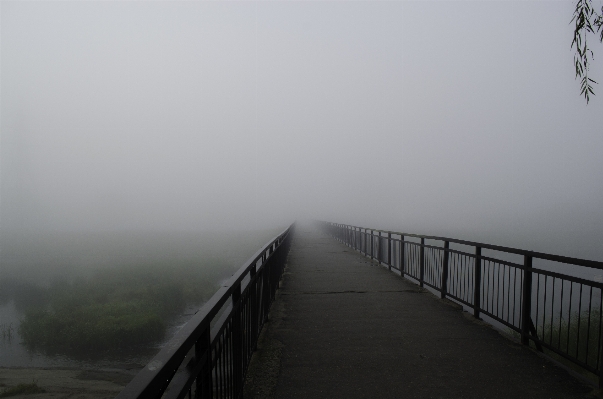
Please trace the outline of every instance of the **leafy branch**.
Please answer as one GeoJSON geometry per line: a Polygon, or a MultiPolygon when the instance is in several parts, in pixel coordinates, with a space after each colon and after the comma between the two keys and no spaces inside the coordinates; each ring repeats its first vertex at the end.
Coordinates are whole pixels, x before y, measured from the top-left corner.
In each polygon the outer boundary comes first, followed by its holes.
{"type": "Polygon", "coordinates": [[[577,0],[576,5],[571,23],[575,23],[574,35],[571,47],[576,49],[576,53],[574,59],[576,78],[581,78],[581,93],[585,98],[588,104],[590,100],[590,94],[594,95],[593,85],[598,83],[589,77],[590,61],[594,59],[594,52],[588,47],[587,34],[600,34],[599,40],[603,43],[603,6],[600,14],[596,12],[592,4],[592,0],[577,0]]]}

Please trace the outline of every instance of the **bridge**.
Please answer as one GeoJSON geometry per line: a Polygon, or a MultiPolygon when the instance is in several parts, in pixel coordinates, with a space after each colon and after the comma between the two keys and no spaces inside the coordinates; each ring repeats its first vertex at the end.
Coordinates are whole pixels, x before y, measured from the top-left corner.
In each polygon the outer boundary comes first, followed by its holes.
{"type": "Polygon", "coordinates": [[[363,228],[324,222],[289,227],[248,260],[130,383],[117,398],[335,398],[460,397],[479,398],[538,397],[561,398],[591,396],[601,375],[602,283],[586,278],[584,270],[603,269],[603,263],[461,240],[363,228]]]}

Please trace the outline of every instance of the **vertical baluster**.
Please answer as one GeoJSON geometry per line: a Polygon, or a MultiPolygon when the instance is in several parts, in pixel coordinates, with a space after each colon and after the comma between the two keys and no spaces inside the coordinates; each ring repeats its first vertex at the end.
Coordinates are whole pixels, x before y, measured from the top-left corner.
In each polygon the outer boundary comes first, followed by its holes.
{"type": "Polygon", "coordinates": [[[221,335],[219,341],[220,347],[220,353],[218,357],[217,355],[217,360],[219,360],[219,366],[217,363],[216,366],[217,367],[216,374],[219,370],[219,379],[215,378],[218,384],[220,394],[219,397],[222,398],[226,397],[228,382],[227,377],[229,373],[227,371],[226,364],[228,357],[228,351],[227,347],[228,343],[226,334],[229,333],[229,324],[227,324],[227,327],[221,335]]]}
{"type": "Polygon", "coordinates": [[[585,363],[589,364],[589,348],[590,334],[591,322],[592,300],[592,292],[593,288],[591,285],[590,290],[590,294],[588,310],[588,320],[587,327],[586,342],[586,346],[585,350],[586,352],[586,356],[585,363]]]}
{"type": "Polygon", "coordinates": [[[257,290],[258,281],[256,278],[256,264],[253,264],[250,270],[250,311],[250,338],[252,342],[252,349],[254,352],[257,348],[258,328],[258,316],[257,307],[258,309],[257,290]]]}
{"type": "MultiPolygon", "coordinates": [[[[516,325],[517,319],[516,315],[517,295],[517,277],[518,269],[514,268],[513,292],[513,325],[516,325]]],[[[521,296],[519,299],[519,303],[521,303],[521,296]]]]}
{"type": "Polygon", "coordinates": [[[582,318],[581,316],[582,314],[582,304],[583,288],[584,284],[580,284],[578,308],[578,314],[577,312],[578,318],[577,318],[576,349],[576,353],[575,357],[579,360],[580,337],[580,330],[582,318]]]}
{"type": "Polygon", "coordinates": [[[385,260],[383,256],[383,250],[382,245],[383,237],[381,232],[379,232],[378,240],[377,245],[377,252],[379,260],[379,264],[384,263],[385,260]]]}
{"type": "Polygon", "coordinates": [[[370,230],[370,256],[371,260],[374,259],[374,239],[374,234],[373,230],[370,230]]]}
{"type": "Polygon", "coordinates": [[[405,236],[401,235],[401,241],[400,246],[401,244],[400,251],[400,255],[401,259],[400,263],[401,273],[401,277],[404,277],[405,273],[405,248],[404,237],[405,236]]]}
{"type": "Polygon", "coordinates": [[[474,284],[474,317],[479,318],[480,310],[480,303],[481,295],[480,297],[481,285],[481,247],[476,247],[475,257],[474,284]]]}
{"type": "Polygon", "coordinates": [[[366,236],[366,229],[364,229],[365,231],[361,231],[364,230],[361,228],[360,227],[361,243],[361,253],[365,255],[367,255],[367,249],[366,240],[367,240],[366,236]]]}
{"type": "Polygon", "coordinates": [[[200,373],[197,377],[196,382],[196,396],[201,399],[212,398],[212,392],[211,357],[211,349],[210,326],[208,325],[201,335],[195,346],[195,357],[198,362],[205,356],[205,360],[200,373]]]}
{"type": "MultiPolygon", "coordinates": [[[[502,286],[503,282],[501,280],[501,269],[502,265],[498,264],[496,264],[496,277],[497,281],[496,296],[497,294],[496,301],[496,315],[499,316],[502,308],[501,307],[502,302],[500,300],[500,295],[502,290],[502,286]]],[[[504,301],[504,297],[503,298],[503,303],[504,301]]],[[[504,274],[504,269],[503,272],[504,274]]],[[[503,294],[504,295],[504,291],[503,294]]]]}
{"type": "Polygon", "coordinates": [[[423,287],[424,277],[425,260],[424,251],[425,239],[421,237],[420,252],[420,261],[419,259],[420,264],[419,279],[420,287],[423,287]]]}
{"type": "Polygon", "coordinates": [[[597,367],[599,371],[599,389],[603,388],[603,369],[601,361],[602,354],[601,345],[603,324],[603,290],[599,289],[600,296],[599,303],[599,334],[597,342],[598,342],[597,346],[598,350],[597,359],[597,367]]]}
{"type": "Polygon", "coordinates": [[[449,269],[448,262],[449,264],[449,241],[444,241],[444,253],[442,266],[441,289],[441,298],[445,298],[447,291],[447,285],[449,269]]]}
{"type": "Polygon", "coordinates": [[[240,283],[235,286],[231,295],[233,309],[232,314],[232,334],[233,362],[231,366],[232,374],[234,385],[234,393],[235,397],[238,397],[240,391],[242,379],[243,356],[242,349],[242,327],[241,318],[242,314],[241,299],[241,290],[240,283]]]}
{"type": "Polygon", "coordinates": [[[387,239],[387,260],[388,268],[391,272],[392,267],[391,262],[391,232],[388,232],[387,239]]]}
{"type": "Polygon", "coordinates": [[[269,266],[266,262],[266,257],[265,252],[262,256],[263,282],[262,286],[263,290],[262,296],[263,306],[263,322],[262,324],[268,321],[268,314],[270,303],[269,305],[270,297],[270,289],[269,284],[270,270],[269,266]]]}
{"type": "MultiPolygon", "coordinates": [[[[507,272],[505,283],[507,284],[506,287],[506,317],[504,320],[511,324],[512,324],[511,315],[512,307],[511,309],[513,298],[511,297],[511,293],[512,285],[511,287],[512,275],[512,270],[511,266],[505,265],[505,269],[507,272]]],[[[484,265],[486,269],[486,262],[484,262],[484,265]]],[[[482,293],[482,297],[485,297],[484,293],[482,293]]],[[[486,282],[484,282],[484,287],[486,286],[486,282]]]]}

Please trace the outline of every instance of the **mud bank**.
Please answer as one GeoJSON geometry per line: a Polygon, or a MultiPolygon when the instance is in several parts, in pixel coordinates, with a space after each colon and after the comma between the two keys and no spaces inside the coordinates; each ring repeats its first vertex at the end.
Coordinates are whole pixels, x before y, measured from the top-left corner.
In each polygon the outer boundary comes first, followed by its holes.
{"type": "Polygon", "coordinates": [[[88,370],[64,369],[18,368],[0,368],[0,392],[19,384],[30,384],[34,382],[47,392],[44,393],[14,396],[13,398],[26,398],[30,399],[43,398],[111,399],[113,398],[122,390],[138,371],[138,367],[124,370],[88,370]]]}

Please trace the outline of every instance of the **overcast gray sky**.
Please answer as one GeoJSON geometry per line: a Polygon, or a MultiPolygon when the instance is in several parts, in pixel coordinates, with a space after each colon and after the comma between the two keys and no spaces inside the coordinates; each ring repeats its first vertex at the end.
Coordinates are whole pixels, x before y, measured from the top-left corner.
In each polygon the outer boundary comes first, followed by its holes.
{"type": "MultiPolygon", "coordinates": [[[[479,240],[480,232],[502,231],[528,233],[547,231],[558,239],[596,237],[589,245],[603,242],[603,84],[586,107],[573,71],[571,1],[369,1],[153,2],[137,1],[35,2],[1,1],[0,130],[0,228],[4,231],[91,230],[195,230],[283,225],[297,218],[317,218],[415,232],[467,235],[479,240]]],[[[592,76],[603,83],[603,45],[596,43],[592,76]]]]}

